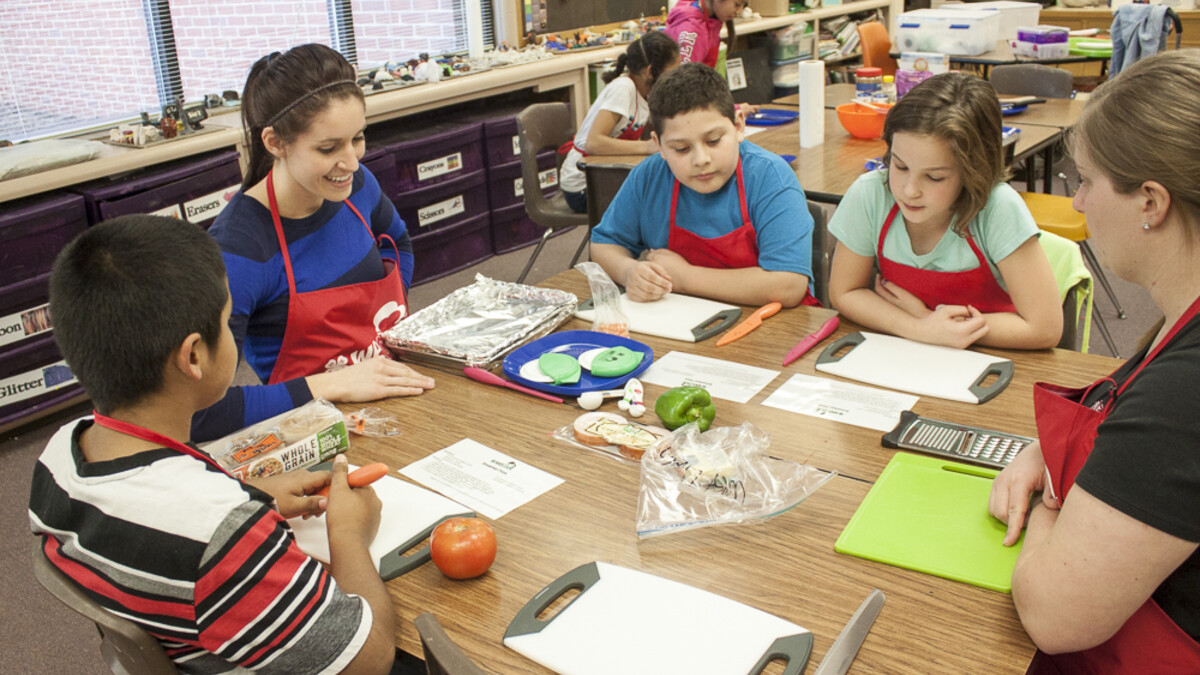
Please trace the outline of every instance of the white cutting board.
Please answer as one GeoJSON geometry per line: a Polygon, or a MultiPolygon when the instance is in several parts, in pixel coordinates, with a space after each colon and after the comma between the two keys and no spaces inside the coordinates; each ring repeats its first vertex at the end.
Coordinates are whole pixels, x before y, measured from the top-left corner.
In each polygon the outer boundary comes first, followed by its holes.
{"type": "MultiPolygon", "coordinates": [[[[692,329],[706,326],[719,314],[723,313],[734,318],[728,321],[729,325],[714,331],[709,335],[700,337],[701,340],[724,331],[740,318],[741,309],[737,306],[696,297],[670,293],[658,300],[650,302],[637,302],[629,300],[623,292],[620,297],[622,311],[629,320],[631,332],[690,342],[699,341],[692,329]]],[[[575,316],[589,321],[594,319],[594,309],[578,310],[575,316]]]]}
{"type": "Polygon", "coordinates": [[[892,336],[863,332],[848,335],[829,345],[818,358],[815,368],[819,371],[866,383],[916,394],[975,404],[983,403],[1001,392],[1011,379],[1012,363],[1009,359],[966,350],[927,344],[892,336]],[[999,377],[985,390],[972,387],[991,372],[999,377]],[[855,345],[836,361],[829,359],[848,344],[855,345]]]}
{"type": "Polygon", "coordinates": [[[802,645],[804,662],[811,647],[811,633],[795,624],[721,596],[657,576],[597,561],[580,567],[552,583],[527,604],[509,626],[503,644],[561,675],[622,675],[679,673],[723,675],[749,673],[778,638],[797,636],[791,643],[802,645]],[[583,591],[547,623],[522,621],[527,616],[536,616],[542,604],[557,597],[582,579],[583,591]]]}
{"type": "MultiPolygon", "coordinates": [[[[461,515],[474,515],[470,509],[441,495],[393,476],[388,475],[371,484],[381,503],[381,516],[378,531],[369,549],[378,569],[388,578],[387,571],[396,567],[400,557],[410,547],[424,540],[436,525],[447,517],[461,515]]],[[[300,549],[317,560],[328,564],[330,557],[326,518],[324,514],[309,519],[293,518],[288,520],[300,549]]],[[[349,466],[350,472],[358,467],[349,466]]]]}

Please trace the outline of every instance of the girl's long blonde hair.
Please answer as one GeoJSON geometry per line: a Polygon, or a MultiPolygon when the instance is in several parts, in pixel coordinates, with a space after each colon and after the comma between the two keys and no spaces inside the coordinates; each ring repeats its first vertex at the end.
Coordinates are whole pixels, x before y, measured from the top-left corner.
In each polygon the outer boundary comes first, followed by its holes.
{"type": "Polygon", "coordinates": [[[884,159],[886,165],[891,166],[891,151],[894,134],[900,132],[934,136],[945,140],[954,157],[962,180],[962,191],[954,206],[953,230],[961,236],[966,236],[969,224],[985,206],[993,188],[1008,179],[1009,173],[1004,162],[1000,105],[995,91],[990,83],[976,76],[959,73],[944,73],[929,78],[912,89],[893,107],[886,117],[883,138],[889,147],[884,159]]]}

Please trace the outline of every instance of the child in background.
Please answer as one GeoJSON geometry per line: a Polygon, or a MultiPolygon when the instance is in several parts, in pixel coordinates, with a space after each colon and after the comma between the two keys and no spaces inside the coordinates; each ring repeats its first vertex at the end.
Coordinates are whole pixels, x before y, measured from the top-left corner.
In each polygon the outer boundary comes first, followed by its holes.
{"type": "Polygon", "coordinates": [[[699,62],[715,68],[719,59],[720,35],[722,24],[727,30],[727,44],[732,45],[736,36],[733,20],[747,5],[747,0],[680,0],[669,12],[664,32],[678,44],[681,63],[699,62]]]}
{"type": "Polygon", "coordinates": [[[567,203],[574,212],[587,212],[586,179],[578,164],[583,155],[653,154],[657,149],[651,140],[641,140],[649,117],[647,98],[656,81],[665,73],[678,65],[679,61],[676,44],[661,31],[652,31],[629,45],[626,52],[619,57],[615,69],[604,75],[605,87],[598,96],[572,141],[559,150],[567,155],[560,170],[560,187],[567,203]]]}
{"type": "Polygon", "coordinates": [[[332,473],[298,471],[242,483],[225,472],[211,457],[187,442],[193,413],[223,397],[237,367],[237,349],[228,322],[232,307],[219,246],[202,230],[165,217],[138,215],[114,219],[89,229],[60,252],[50,279],[50,303],[56,343],[97,408],[93,416],[69,422],[54,435],[34,469],[29,510],[31,526],[48,560],[107,610],[132,621],[156,638],[184,673],[221,673],[240,668],[292,673],[387,672],[394,662],[394,610],[368,549],[378,527],[380,504],[370,487],[351,489],[346,482],[346,462],[340,455],[332,473]],[[326,512],[332,561],[328,571],[298,549],[284,518],[326,512]],[[328,483],[331,487],[328,499],[312,494],[328,483]]]}
{"type": "Polygon", "coordinates": [[[649,101],[653,138],[659,153],[640,163],[630,174],[591,236],[591,255],[617,283],[625,285],[629,299],[641,302],[653,301],[672,291],[743,304],[762,305],[776,300],[789,307],[805,301],[815,304],[808,292],[811,263],[813,221],[795,173],[782,158],[744,140],[744,119],[736,110],[725,80],[708,66],[690,62],[665,75],[651,93],[649,101]]]}
{"type": "Polygon", "coordinates": [[[884,131],[887,170],[865,173],[849,188],[828,226],[840,243],[833,257],[830,285],[831,304],[848,318],[864,327],[927,343],[963,348],[975,343],[1002,348],[1037,349],[1054,347],[1062,335],[1062,313],[1055,277],[1038,240],[1038,227],[1018,194],[1007,183],[1002,149],[1000,108],[993,86],[976,76],[946,72],[916,85],[887,115],[884,131]]]}

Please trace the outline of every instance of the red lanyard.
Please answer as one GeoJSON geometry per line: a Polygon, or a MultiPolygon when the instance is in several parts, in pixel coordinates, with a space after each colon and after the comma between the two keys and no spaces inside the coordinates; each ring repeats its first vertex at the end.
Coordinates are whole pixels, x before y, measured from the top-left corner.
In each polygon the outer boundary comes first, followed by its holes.
{"type": "Polygon", "coordinates": [[[98,425],[129,436],[166,447],[208,463],[227,475],[230,475],[227,470],[209,456],[185,444],[143,427],[111,418],[94,411],[94,421],[98,425]]]}

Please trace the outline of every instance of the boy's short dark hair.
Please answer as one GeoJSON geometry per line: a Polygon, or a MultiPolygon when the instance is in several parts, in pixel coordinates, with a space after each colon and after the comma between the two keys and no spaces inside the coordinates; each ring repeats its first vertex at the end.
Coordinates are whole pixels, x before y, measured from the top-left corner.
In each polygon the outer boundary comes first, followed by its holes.
{"type": "Polygon", "coordinates": [[[736,107],[725,79],[712,68],[702,63],[693,62],[681,65],[662,76],[653,87],[648,101],[651,123],[657,134],[661,137],[666,121],[678,115],[706,108],[712,109],[736,124],[736,107]]]}
{"type": "Polygon", "coordinates": [[[218,244],[199,227],[179,220],[160,216],[135,215],[116,218],[94,226],[67,245],[55,260],[50,280],[50,309],[56,344],[101,414],[135,403],[160,389],[168,357],[191,333],[199,333],[207,345],[217,345],[221,332],[221,316],[228,297],[224,263],[218,244]]]}

